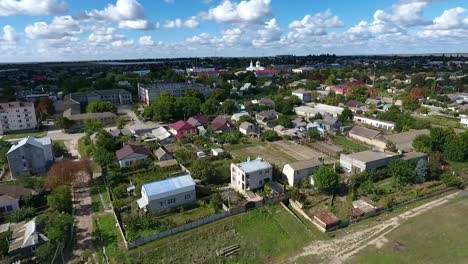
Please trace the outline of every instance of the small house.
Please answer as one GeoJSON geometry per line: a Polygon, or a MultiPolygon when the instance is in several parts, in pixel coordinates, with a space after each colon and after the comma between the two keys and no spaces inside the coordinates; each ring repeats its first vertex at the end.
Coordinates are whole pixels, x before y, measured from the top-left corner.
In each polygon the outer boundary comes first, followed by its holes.
{"type": "Polygon", "coordinates": [[[212,121],[211,125],[211,129],[215,132],[227,132],[233,130],[233,127],[229,120],[230,120],[230,116],[224,115],[219,115],[212,121]]]}
{"type": "Polygon", "coordinates": [[[231,163],[231,186],[239,192],[244,193],[248,191],[255,190],[261,188],[268,182],[272,180],[273,167],[267,162],[260,158],[258,159],[237,164],[231,163]]]}
{"type": "Polygon", "coordinates": [[[129,143],[119,150],[116,151],[116,155],[120,166],[120,168],[124,168],[132,166],[136,161],[148,159],[151,155],[151,153],[147,148],[142,145],[134,143],[129,143]]]}
{"type": "Polygon", "coordinates": [[[190,117],[186,122],[194,127],[205,126],[209,124],[209,120],[207,116],[205,115],[196,115],[198,116],[190,117]]]}
{"type": "Polygon", "coordinates": [[[259,134],[260,130],[256,125],[249,122],[244,122],[239,126],[239,130],[241,134],[248,136],[255,136],[259,134]]]}
{"type": "Polygon", "coordinates": [[[175,123],[169,126],[169,132],[173,134],[176,138],[180,140],[180,139],[184,138],[184,136],[192,135],[196,135],[197,133],[197,128],[190,124],[182,120],[180,120],[175,123]]]}
{"type": "Polygon", "coordinates": [[[154,154],[159,161],[164,161],[168,160],[173,159],[173,156],[166,150],[162,147],[161,147],[154,151],[154,154]]]}
{"type": "Polygon", "coordinates": [[[11,239],[9,243],[8,254],[11,256],[16,256],[18,255],[25,256],[34,254],[38,247],[48,242],[48,238],[38,230],[38,227],[36,223],[36,219],[35,218],[28,222],[18,223],[12,227],[12,234],[11,239]]]}
{"type": "Polygon", "coordinates": [[[264,111],[257,113],[256,113],[255,117],[258,124],[269,127],[272,127],[274,123],[274,121],[278,119],[281,114],[273,110],[266,110],[268,111],[264,111]]]}
{"type": "Polygon", "coordinates": [[[311,179],[311,183],[313,184],[313,180],[311,176],[312,176],[314,172],[318,169],[321,164],[319,160],[315,159],[309,159],[311,160],[306,160],[289,163],[284,166],[282,171],[283,175],[287,178],[288,184],[291,186],[297,186],[301,182],[306,180],[311,179]]]}
{"type": "Polygon", "coordinates": [[[185,175],[177,177],[171,178],[164,180],[145,184],[142,186],[141,193],[142,197],[137,201],[139,208],[144,210],[146,212],[160,212],[168,209],[185,205],[192,204],[196,201],[196,185],[191,175],[185,175]]]}

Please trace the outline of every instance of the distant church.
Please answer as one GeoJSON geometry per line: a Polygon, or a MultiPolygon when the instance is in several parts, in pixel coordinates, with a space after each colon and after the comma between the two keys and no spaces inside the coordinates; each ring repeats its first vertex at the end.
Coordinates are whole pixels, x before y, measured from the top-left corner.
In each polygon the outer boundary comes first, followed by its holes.
{"type": "Polygon", "coordinates": [[[258,61],[257,60],[256,65],[254,68],[253,63],[251,60],[250,65],[250,66],[245,69],[248,71],[252,71],[265,70],[265,68],[261,66],[260,61],[258,61]]]}

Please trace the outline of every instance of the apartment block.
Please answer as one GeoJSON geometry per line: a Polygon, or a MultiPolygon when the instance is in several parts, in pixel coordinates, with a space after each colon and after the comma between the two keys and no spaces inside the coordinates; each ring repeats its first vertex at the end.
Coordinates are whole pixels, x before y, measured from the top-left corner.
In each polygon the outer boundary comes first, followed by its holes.
{"type": "Polygon", "coordinates": [[[37,126],[37,121],[35,112],[34,103],[30,102],[8,102],[6,103],[0,103],[0,135],[7,133],[24,130],[35,129],[37,126]]]}
{"type": "Polygon", "coordinates": [[[205,96],[208,96],[210,93],[210,87],[201,84],[195,83],[185,82],[187,83],[160,83],[144,84],[138,83],[138,97],[140,101],[147,105],[148,105],[153,101],[159,97],[162,93],[167,92],[170,96],[177,97],[183,97],[186,90],[194,90],[199,92],[205,96]]]}

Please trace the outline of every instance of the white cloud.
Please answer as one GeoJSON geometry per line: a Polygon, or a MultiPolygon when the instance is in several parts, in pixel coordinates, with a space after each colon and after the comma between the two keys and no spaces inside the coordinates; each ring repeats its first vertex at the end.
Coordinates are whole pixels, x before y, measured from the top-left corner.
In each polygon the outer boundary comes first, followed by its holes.
{"type": "Polygon", "coordinates": [[[270,45],[280,40],[283,32],[276,22],[276,19],[273,18],[265,24],[262,28],[258,30],[257,38],[252,41],[253,45],[256,46],[270,45]]]}
{"type": "Polygon", "coordinates": [[[146,46],[150,46],[154,45],[155,42],[154,41],[152,38],[152,36],[144,36],[140,37],[138,42],[139,42],[140,45],[146,46]]]}
{"type": "Polygon", "coordinates": [[[179,18],[174,20],[168,21],[167,20],[163,26],[165,28],[187,28],[191,29],[196,28],[201,24],[196,16],[193,16],[188,19],[184,21],[183,21],[180,19],[179,18]]]}
{"type": "Polygon", "coordinates": [[[441,16],[434,18],[432,24],[427,26],[421,31],[417,33],[418,37],[429,39],[438,39],[445,38],[449,39],[466,38],[468,37],[468,18],[459,17],[467,11],[467,10],[461,7],[457,7],[450,9],[444,11],[441,16]]]}
{"type": "Polygon", "coordinates": [[[18,38],[15,30],[12,26],[8,25],[7,25],[3,27],[3,31],[4,33],[2,39],[5,42],[10,43],[14,43],[16,42],[18,38]]]}
{"type": "Polygon", "coordinates": [[[172,4],[175,3],[175,0],[164,0],[164,2],[168,4],[172,4]]]}
{"type": "Polygon", "coordinates": [[[53,21],[49,24],[45,22],[37,22],[32,25],[26,26],[25,31],[27,37],[31,39],[57,39],[78,34],[83,33],[83,31],[78,21],[74,20],[71,16],[61,16],[57,17],[54,17],[53,21]]]}
{"type": "Polygon", "coordinates": [[[208,13],[203,15],[205,19],[212,20],[223,23],[245,23],[249,24],[254,23],[259,23],[266,18],[271,16],[272,13],[271,8],[271,0],[245,0],[238,3],[229,0],[225,0],[219,5],[213,8],[209,9],[208,13]]]}
{"type": "Polygon", "coordinates": [[[0,0],[0,16],[30,15],[38,16],[53,15],[57,15],[62,14],[68,11],[68,8],[65,2],[59,2],[56,0],[0,0]]]}
{"type": "Polygon", "coordinates": [[[141,5],[137,0],[117,0],[115,5],[109,4],[105,9],[101,10],[97,10],[87,11],[79,17],[83,19],[110,22],[117,22],[119,28],[125,29],[144,30],[151,29],[152,25],[146,18],[143,7],[141,5]]]}
{"type": "Polygon", "coordinates": [[[131,40],[127,39],[125,35],[117,33],[116,29],[111,27],[106,27],[108,28],[97,28],[88,36],[88,40],[90,44],[97,46],[106,46],[110,44],[111,45],[115,47],[119,47],[128,46],[133,44],[133,40],[131,40]]]}
{"type": "Polygon", "coordinates": [[[307,15],[301,20],[297,20],[290,23],[289,27],[292,31],[292,36],[298,37],[313,36],[324,35],[328,32],[325,31],[330,28],[335,28],[344,27],[344,24],[337,16],[332,14],[331,10],[326,10],[325,12],[314,14],[316,15],[307,15]]]}

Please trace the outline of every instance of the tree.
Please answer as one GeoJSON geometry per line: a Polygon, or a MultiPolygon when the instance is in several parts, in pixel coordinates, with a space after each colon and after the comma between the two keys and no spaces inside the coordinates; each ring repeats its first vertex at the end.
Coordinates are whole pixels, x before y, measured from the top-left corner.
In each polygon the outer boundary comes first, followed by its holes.
{"type": "Polygon", "coordinates": [[[333,168],[328,166],[321,166],[315,173],[313,176],[314,182],[314,184],[317,188],[320,191],[327,194],[334,194],[337,189],[339,186],[339,175],[335,172],[333,168]]]}
{"type": "Polygon", "coordinates": [[[467,143],[463,141],[461,137],[457,135],[451,135],[446,139],[446,143],[444,149],[444,154],[447,160],[459,162],[461,162],[465,161],[468,155],[467,153],[468,151],[467,146],[466,148],[467,143]]]}
{"type": "Polygon", "coordinates": [[[461,185],[462,184],[462,180],[457,176],[453,173],[445,173],[440,177],[443,183],[448,187],[457,187],[461,185]]]}
{"type": "Polygon", "coordinates": [[[432,140],[431,136],[427,135],[418,135],[413,142],[412,146],[416,151],[428,154],[432,152],[432,140]]]}
{"type": "Polygon", "coordinates": [[[176,107],[179,111],[179,113],[178,118],[183,119],[187,119],[188,117],[196,115],[200,113],[201,105],[201,101],[199,98],[195,97],[190,97],[184,96],[186,97],[179,98],[176,102],[176,107]]]}
{"type": "Polygon", "coordinates": [[[315,130],[311,130],[307,132],[307,138],[312,141],[313,141],[317,140],[321,138],[321,135],[319,131],[315,130]]]}
{"type": "Polygon", "coordinates": [[[146,108],[143,114],[145,117],[150,118],[154,121],[161,121],[165,122],[170,121],[174,119],[174,115],[176,112],[176,101],[174,97],[170,96],[168,92],[163,92],[159,97],[152,102],[150,106],[146,108]]]}
{"type": "Polygon", "coordinates": [[[53,190],[49,196],[47,196],[47,205],[51,208],[61,213],[64,212],[70,214],[72,211],[72,197],[70,187],[68,186],[63,185],[58,187],[53,190]]]}
{"type": "Polygon", "coordinates": [[[84,123],[85,123],[85,130],[88,135],[92,135],[94,133],[99,131],[103,129],[103,127],[104,127],[102,123],[96,120],[90,119],[86,119],[84,123]]]}
{"type": "Polygon", "coordinates": [[[208,160],[204,159],[199,159],[194,162],[190,168],[190,171],[194,177],[203,181],[207,183],[214,183],[215,178],[216,174],[215,175],[215,170],[213,170],[208,160]]]}
{"type": "Polygon", "coordinates": [[[37,111],[39,115],[41,120],[43,120],[47,117],[53,115],[54,111],[54,107],[52,101],[48,98],[41,98],[37,106],[36,111],[37,111]]]}
{"type": "Polygon", "coordinates": [[[409,183],[414,182],[415,176],[415,169],[411,162],[402,160],[394,160],[389,163],[389,164],[387,168],[387,172],[393,179],[395,184],[398,185],[405,185],[409,183]]]}
{"type": "Polygon", "coordinates": [[[325,82],[325,84],[329,86],[337,84],[336,78],[334,74],[330,74],[327,78],[325,82]]]}
{"type": "Polygon", "coordinates": [[[347,107],[346,107],[339,116],[338,120],[339,119],[342,123],[343,121],[343,123],[348,121],[352,119],[353,115],[352,111],[347,107]]]}
{"type": "Polygon", "coordinates": [[[411,96],[407,96],[403,101],[403,108],[406,110],[412,111],[416,111],[420,106],[419,100],[416,98],[411,96]]]}
{"type": "Polygon", "coordinates": [[[292,118],[290,116],[284,115],[282,115],[278,117],[277,121],[278,125],[280,125],[286,128],[291,128],[292,126],[292,118]]]}
{"type": "Polygon", "coordinates": [[[221,112],[224,114],[232,115],[237,109],[236,103],[232,100],[231,100],[227,99],[229,100],[224,101],[221,107],[221,112]]]}
{"type": "Polygon", "coordinates": [[[359,86],[353,89],[352,89],[348,96],[348,99],[351,100],[356,100],[361,102],[365,102],[369,96],[369,93],[367,87],[359,86]]]}
{"type": "Polygon", "coordinates": [[[88,113],[98,113],[109,112],[116,113],[117,111],[117,107],[113,104],[109,102],[101,101],[96,101],[89,103],[86,109],[88,113]]]}
{"type": "Polygon", "coordinates": [[[394,142],[387,140],[386,143],[385,151],[394,152],[394,153],[398,152],[398,150],[394,142]]]}
{"type": "Polygon", "coordinates": [[[114,153],[107,150],[104,148],[96,148],[96,149],[93,153],[93,160],[98,163],[101,167],[106,167],[111,164],[114,160],[114,153]]]}
{"type": "Polygon", "coordinates": [[[42,227],[48,239],[54,244],[61,241],[68,241],[70,237],[70,231],[74,220],[72,215],[64,213],[61,213],[57,211],[50,211],[45,213],[38,216],[37,221],[38,225],[42,227]]]}
{"type": "Polygon", "coordinates": [[[428,177],[428,163],[426,159],[420,159],[417,164],[416,169],[416,173],[415,182],[419,184],[420,184],[426,181],[428,177]]]}
{"type": "Polygon", "coordinates": [[[18,223],[23,221],[32,219],[36,214],[37,213],[35,208],[29,207],[21,207],[21,208],[17,210],[11,214],[7,216],[8,222],[11,222],[18,223]]]}
{"type": "Polygon", "coordinates": [[[429,153],[428,158],[429,162],[428,163],[429,173],[430,179],[435,180],[439,179],[443,171],[442,168],[443,164],[445,163],[443,154],[440,152],[435,152],[429,153]]]}
{"type": "Polygon", "coordinates": [[[6,165],[8,161],[7,158],[6,154],[9,150],[11,146],[11,144],[7,141],[4,140],[0,138],[0,165],[6,165]]]}
{"type": "Polygon", "coordinates": [[[126,123],[125,119],[121,117],[119,117],[118,119],[117,117],[116,124],[117,128],[119,129],[123,129],[126,123]]]}
{"type": "Polygon", "coordinates": [[[54,122],[60,129],[67,130],[73,127],[75,123],[74,121],[67,118],[67,117],[60,116],[56,118],[55,118],[54,122]]]}
{"type": "Polygon", "coordinates": [[[90,162],[83,159],[79,161],[66,160],[60,161],[55,162],[50,169],[45,180],[45,186],[53,189],[59,186],[67,185],[71,185],[75,179],[77,174],[80,172],[86,174],[90,179],[92,174],[92,170],[90,162]]]}
{"type": "Polygon", "coordinates": [[[200,108],[202,113],[209,115],[214,115],[217,113],[220,106],[219,101],[213,98],[210,98],[204,102],[201,106],[200,108]]]}
{"type": "Polygon", "coordinates": [[[266,130],[261,133],[261,138],[267,141],[271,142],[276,141],[282,138],[274,131],[272,130],[266,130]]]}

